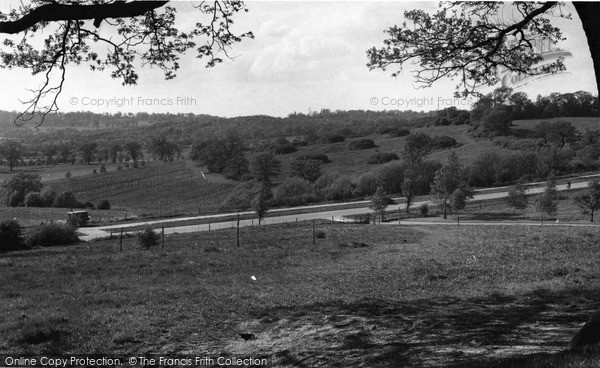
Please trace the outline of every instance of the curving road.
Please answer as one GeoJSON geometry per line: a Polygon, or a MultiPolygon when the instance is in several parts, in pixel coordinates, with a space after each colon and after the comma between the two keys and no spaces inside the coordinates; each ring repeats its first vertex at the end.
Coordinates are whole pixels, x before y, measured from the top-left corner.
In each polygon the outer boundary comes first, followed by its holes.
{"type": "MultiPolygon", "coordinates": [[[[236,227],[238,221],[219,221],[225,218],[231,218],[239,213],[227,213],[223,214],[177,218],[95,227],[79,228],[80,238],[85,241],[107,237],[119,233],[122,228],[127,235],[135,232],[126,230],[142,226],[157,228],[164,227],[165,234],[198,232],[236,227]],[[180,226],[168,226],[169,223],[195,220],[211,220],[211,224],[184,225],[180,226]]],[[[356,215],[363,215],[373,212],[368,208],[370,201],[359,201],[337,204],[328,204],[269,210],[270,216],[262,220],[263,225],[283,223],[287,223],[317,219],[326,219],[341,222],[352,222],[345,217],[356,215]],[[312,212],[304,213],[277,215],[278,213],[294,211],[308,211],[312,212]],[[341,209],[335,208],[350,205],[365,205],[359,208],[341,209]]],[[[498,187],[478,190],[471,201],[490,200],[507,197],[510,187],[498,187]],[[508,189],[505,191],[486,193],[499,189],[508,189]]],[[[527,225],[531,223],[501,222],[488,222],[484,223],[474,222],[461,222],[461,225],[527,225]]],[[[407,220],[403,223],[414,225],[455,225],[455,222],[436,222],[414,221],[407,220]]],[[[536,186],[526,190],[526,194],[538,194],[544,191],[543,183],[532,183],[527,186],[536,186]]],[[[246,227],[253,226],[257,223],[256,219],[245,219],[240,221],[240,227],[246,227]]],[[[587,182],[572,183],[571,189],[587,188],[587,182]]],[[[600,174],[572,178],[572,180],[592,178],[600,176],[600,174]]],[[[421,201],[412,203],[413,208],[425,203],[431,204],[431,201],[421,201]]],[[[557,190],[563,191],[568,189],[566,184],[557,185],[557,190]]],[[[239,212],[240,215],[254,215],[253,211],[239,212]]],[[[405,203],[399,203],[399,210],[405,209],[405,203]]],[[[573,226],[573,224],[560,224],[567,226],[573,226]]],[[[595,226],[582,224],[576,226],[595,226]]],[[[403,198],[397,198],[396,202],[403,198]]]]}

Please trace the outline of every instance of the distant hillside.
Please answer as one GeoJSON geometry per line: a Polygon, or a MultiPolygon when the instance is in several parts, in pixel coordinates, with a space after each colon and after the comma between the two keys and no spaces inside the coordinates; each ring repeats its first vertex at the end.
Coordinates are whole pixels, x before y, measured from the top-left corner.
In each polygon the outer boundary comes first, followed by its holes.
{"type": "Polygon", "coordinates": [[[148,114],[144,113],[130,114],[98,114],[87,112],[49,114],[42,126],[36,129],[33,125],[17,126],[13,124],[14,112],[0,111],[0,137],[15,139],[34,145],[46,143],[93,141],[100,143],[129,140],[143,141],[155,136],[161,135],[184,146],[190,144],[196,138],[209,138],[213,136],[233,132],[248,139],[269,139],[287,136],[335,133],[345,130],[346,134],[354,131],[358,136],[375,132],[379,128],[387,126],[420,126],[430,124],[436,118],[436,112],[392,111],[366,111],[360,110],[331,112],[326,110],[309,115],[301,114],[291,114],[285,118],[272,117],[264,115],[224,118],[207,115],[183,114],[148,114]]]}

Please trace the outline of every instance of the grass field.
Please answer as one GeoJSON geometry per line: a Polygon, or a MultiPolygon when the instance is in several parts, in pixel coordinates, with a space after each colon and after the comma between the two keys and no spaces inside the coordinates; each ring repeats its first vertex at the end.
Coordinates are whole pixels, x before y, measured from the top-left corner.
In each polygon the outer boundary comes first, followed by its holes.
{"type": "Polygon", "coordinates": [[[273,367],[407,367],[432,366],[481,367],[592,367],[600,358],[598,351],[582,355],[562,352],[571,337],[600,302],[600,277],[598,273],[600,229],[520,227],[452,228],[325,224],[317,225],[325,235],[312,246],[312,228],[307,225],[287,225],[242,229],[240,249],[236,247],[234,230],[167,236],[165,249],[141,250],[133,238],[125,239],[122,253],[115,240],[0,255],[0,278],[7,281],[0,285],[0,353],[25,354],[94,353],[105,354],[175,354],[265,357],[273,367]],[[244,341],[238,333],[253,333],[256,339],[244,341]]]}
{"type": "Polygon", "coordinates": [[[104,174],[96,174],[48,182],[47,184],[58,190],[72,190],[80,201],[91,201],[95,203],[102,199],[108,199],[115,209],[132,211],[138,214],[169,215],[187,213],[211,213],[218,212],[220,205],[235,183],[229,182],[216,175],[208,175],[205,180],[192,162],[185,160],[179,160],[171,163],[153,162],[143,167],[124,169],[120,171],[110,171],[104,174]]]}

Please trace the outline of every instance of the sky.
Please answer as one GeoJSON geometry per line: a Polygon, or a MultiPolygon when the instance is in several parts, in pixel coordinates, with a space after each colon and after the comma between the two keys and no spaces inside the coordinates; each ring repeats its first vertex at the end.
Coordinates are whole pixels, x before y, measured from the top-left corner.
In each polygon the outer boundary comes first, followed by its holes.
{"type": "MultiPolygon", "coordinates": [[[[233,58],[213,68],[205,68],[205,61],[196,59],[193,50],[180,61],[181,67],[175,79],[166,81],[159,69],[146,67],[139,69],[140,78],[136,86],[122,86],[120,81],[111,79],[107,72],[91,72],[87,66],[68,65],[65,85],[58,101],[60,111],[123,112],[157,112],[208,114],[227,117],[253,115],[286,116],[292,112],[306,113],[324,108],[334,110],[435,110],[446,107],[469,108],[471,100],[453,100],[454,82],[446,79],[427,89],[415,89],[413,76],[407,71],[397,78],[391,77],[391,71],[368,70],[366,50],[383,44],[385,28],[404,22],[403,12],[414,8],[434,12],[438,2],[288,1],[249,1],[246,5],[249,11],[236,15],[236,31],[254,31],[255,37],[234,46],[230,53],[233,58]]],[[[584,90],[597,94],[592,62],[585,36],[576,13],[572,10],[573,20],[555,19],[566,38],[559,46],[572,54],[564,60],[568,70],[562,74],[517,84],[515,91],[525,91],[533,100],[538,94],[563,93],[584,90]]],[[[0,69],[0,109],[21,111],[24,107],[19,101],[31,98],[28,90],[39,86],[41,79],[28,71],[0,69]]],[[[184,26],[195,23],[197,14],[189,2],[177,2],[178,23],[184,26]]],[[[4,12],[19,3],[10,0],[0,0],[0,11],[4,12]]],[[[112,31],[104,25],[99,30],[110,35],[112,31]]]]}

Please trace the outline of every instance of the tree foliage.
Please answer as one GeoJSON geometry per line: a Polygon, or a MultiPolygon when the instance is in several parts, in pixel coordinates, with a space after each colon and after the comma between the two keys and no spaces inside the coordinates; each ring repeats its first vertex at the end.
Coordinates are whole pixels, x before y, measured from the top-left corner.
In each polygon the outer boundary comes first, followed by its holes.
{"type": "Polygon", "coordinates": [[[0,145],[0,155],[7,161],[9,165],[10,171],[12,171],[15,164],[22,156],[23,152],[23,148],[20,143],[13,141],[8,141],[0,145]]]}
{"type": "Polygon", "coordinates": [[[258,217],[259,221],[259,227],[262,220],[267,213],[270,209],[270,201],[273,196],[269,185],[264,181],[260,186],[260,188],[258,192],[252,200],[251,205],[252,209],[254,210],[258,217]]]}
{"type": "Polygon", "coordinates": [[[5,194],[7,200],[7,204],[14,207],[23,205],[25,197],[29,192],[40,192],[43,187],[40,175],[20,172],[10,178],[4,180],[1,186],[5,194]]]}
{"type": "Polygon", "coordinates": [[[587,191],[578,195],[574,198],[575,202],[579,205],[582,210],[587,211],[590,215],[590,222],[594,222],[594,214],[596,210],[600,209],[600,182],[596,180],[597,181],[589,181],[587,191]]]}
{"type": "Polygon", "coordinates": [[[5,39],[0,54],[0,68],[27,68],[35,75],[40,74],[44,76],[42,86],[33,91],[32,99],[25,101],[26,110],[17,117],[17,121],[35,120],[39,125],[47,114],[58,110],[57,101],[66,77],[66,69],[69,64],[87,64],[91,70],[108,71],[111,77],[120,79],[124,85],[135,85],[139,79],[138,66],[145,65],[157,68],[163,72],[166,79],[174,78],[180,66],[180,56],[195,48],[197,58],[205,58],[207,68],[221,63],[228,48],[246,38],[253,38],[252,32],[236,33],[231,29],[236,13],[246,11],[243,1],[233,0],[206,2],[194,7],[198,12],[198,22],[192,24],[190,29],[180,30],[176,24],[177,13],[175,7],[167,5],[170,1],[126,1],[109,0],[55,1],[36,0],[23,4],[7,13],[0,13],[0,33],[19,34],[23,37],[5,39]],[[107,50],[105,55],[96,50],[107,50]],[[41,37],[44,42],[36,42],[41,37]]]}
{"type": "Polygon", "coordinates": [[[452,152],[448,159],[448,163],[443,166],[436,172],[434,180],[431,186],[431,193],[435,196],[437,201],[442,205],[444,218],[447,219],[447,210],[449,206],[458,209],[463,208],[467,198],[472,198],[472,193],[465,179],[464,171],[455,152],[452,152]]]}
{"type": "Polygon", "coordinates": [[[375,214],[375,219],[379,215],[382,221],[384,220],[384,216],[386,208],[393,202],[391,198],[387,195],[381,186],[379,186],[376,191],[372,198],[370,203],[369,208],[373,210],[375,214]]]}
{"type": "Polygon", "coordinates": [[[310,182],[310,183],[314,183],[322,174],[321,167],[323,161],[313,160],[296,160],[291,163],[290,168],[290,176],[294,177],[295,176],[302,178],[310,182]]]}
{"type": "Polygon", "coordinates": [[[264,183],[271,184],[271,180],[274,176],[278,175],[280,171],[281,163],[279,160],[275,159],[274,155],[270,153],[266,153],[255,157],[251,164],[251,171],[257,181],[264,183]]]}
{"type": "Polygon", "coordinates": [[[504,16],[504,4],[497,2],[443,2],[435,13],[430,14],[422,10],[411,10],[404,13],[406,21],[403,25],[390,27],[384,32],[389,36],[384,41],[383,47],[368,49],[369,65],[371,69],[385,69],[391,66],[397,66],[397,70],[393,72],[392,76],[398,76],[406,65],[415,64],[419,68],[412,70],[417,86],[428,87],[442,78],[455,78],[459,81],[456,94],[464,96],[476,93],[478,87],[484,85],[493,85],[499,82],[498,71],[501,69],[528,75],[536,75],[559,72],[565,69],[562,59],[537,67],[533,67],[543,60],[542,54],[535,49],[533,39],[538,38],[546,39],[555,44],[563,38],[560,29],[551,23],[552,17],[569,17],[563,11],[563,5],[556,2],[538,3],[518,1],[508,4],[514,11],[508,12],[511,16],[504,16]]]}
{"type": "Polygon", "coordinates": [[[508,196],[506,198],[506,202],[509,206],[513,208],[513,214],[517,209],[522,210],[528,207],[528,199],[526,195],[526,189],[524,181],[521,180],[508,192],[508,196]]]}

